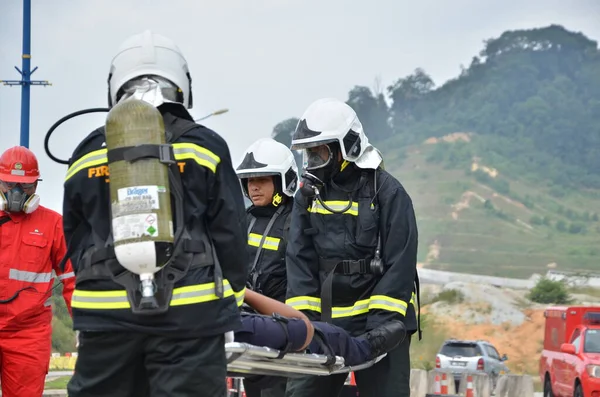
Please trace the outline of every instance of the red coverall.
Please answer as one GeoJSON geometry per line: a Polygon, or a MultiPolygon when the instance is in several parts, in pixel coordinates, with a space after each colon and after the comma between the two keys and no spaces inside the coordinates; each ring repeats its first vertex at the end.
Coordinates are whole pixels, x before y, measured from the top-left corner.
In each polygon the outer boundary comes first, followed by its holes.
{"type": "Polygon", "coordinates": [[[20,212],[9,213],[0,211],[0,219],[8,215],[11,219],[0,226],[0,364],[2,397],[37,397],[42,396],[51,354],[52,315],[51,298],[54,279],[52,270],[63,283],[63,297],[71,313],[71,298],[74,287],[75,278],[70,261],[66,262],[64,273],[58,266],[66,252],[61,215],[40,205],[34,212],[27,214],[20,212]],[[14,296],[20,290],[18,296],[10,302],[1,302],[14,296]]]}

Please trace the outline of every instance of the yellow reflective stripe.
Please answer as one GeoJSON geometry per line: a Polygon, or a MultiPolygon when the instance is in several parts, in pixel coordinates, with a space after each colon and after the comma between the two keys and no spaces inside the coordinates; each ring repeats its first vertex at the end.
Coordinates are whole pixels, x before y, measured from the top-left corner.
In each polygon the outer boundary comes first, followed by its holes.
{"type": "MultiPolygon", "coordinates": [[[[126,309],[131,307],[125,290],[97,291],[88,291],[75,289],[72,296],[72,307],[83,309],[126,309]]],[[[213,281],[212,283],[201,284],[175,288],[170,302],[170,306],[178,306],[194,304],[217,300],[218,298],[215,292],[215,285],[213,281]]],[[[230,285],[228,280],[224,280],[223,286],[224,298],[235,296],[238,306],[240,306],[239,299],[243,300],[245,292],[245,287],[242,291],[235,293],[230,285]]]]}
{"type": "Polygon", "coordinates": [[[338,318],[354,316],[366,313],[368,313],[369,309],[369,305],[370,299],[365,299],[356,302],[353,306],[341,307],[332,307],[332,318],[338,318]]]}
{"type": "Polygon", "coordinates": [[[408,305],[407,303],[401,300],[382,295],[375,295],[371,297],[369,303],[369,309],[380,309],[399,313],[404,316],[406,312],[408,305]]]}
{"type": "Polygon", "coordinates": [[[101,149],[99,150],[93,151],[83,156],[72,164],[68,169],[67,174],[65,178],[65,182],[77,173],[82,170],[88,168],[97,166],[102,164],[107,163],[107,149],[101,149]]]}
{"type": "MultiPolygon", "coordinates": [[[[340,318],[356,316],[367,313],[371,310],[378,309],[393,311],[405,316],[408,305],[404,301],[386,296],[382,295],[374,295],[369,298],[355,302],[352,306],[336,307],[332,307],[332,318],[340,318]]],[[[312,310],[321,313],[321,299],[308,296],[300,296],[292,298],[286,300],[286,304],[297,310],[312,310]]],[[[414,292],[410,301],[416,308],[415,299],[416,296],[414,292]]]]}
{"type": "MultiPolygon", "coordinates": [[[[175,160],[193,160],[200,165],[205,167],[216,173],[216,166],[220,163],[220,157],[209,150],[198,145],[189,143],[175,143],[173,145],[175,160]]],[[[104,164],[108,162],[107,157],[107,149],[103,148],[89,153],[83,156],[72,164],[69,168],[65,178],[65,182],[82,170],[104,164]]]]}
{"type": "Polygon", "coordinates": [[[287,299],[285,303],[290,306],[297,310],[310,310],[315,311],[321,313],[321,300],[322,299],[308,296],[299,296],[297,297],[287,299]]]}
{"type": "Polygon", "coordinates": [[[175,159],[180,160],[193,160],[200,165],[210,169],[214,173],[218,164],[220,163],[220,157],[209,150],[198,145],[190,143],[174,143],[173,146],[175,159]]]}
{"type": "Polygon", "coordinates": [[[89,291],[74,289],[72,296],[71,306],[74,308],[87,309],[126,309],[131,307],[127,298],[127,294],[125,290],[101,291],[89,291]]]}
{"type": "MultiPolygon", "coordinates": [[[[309,212],[327,215],[334,213],[324,208],[319,201],[315,200],[312,204],[312,207],[308,208],[309,212]]],[[[340,211],[347,207],[350,201],[324,201],[325,205],[336,211],[340,211]]],[[[353,201],[351,207],[342,214],[347,214],[351,215],[358,216],[358,203],[353,201]]]]}
{"type": "Polygon", "coordinates": [[[245,296],[246,288],[245,286],[240,292],[235,292],[234,290],[234,294],[236,298],[236,302],[239,308],[240,307],[243,305],[245,296]]]}
{"type": "MultiPolygon", "coordinates": [[[[279,238],[270,237],[266,237],[263,246],[264,249],[273,250],[278,250],[279,246],[280,240],[279,238]]],[[[259,247],[261,240],[263,236],[255,233],[250,233],[248,236],[248,245],[255,247],[259,247]]]]}

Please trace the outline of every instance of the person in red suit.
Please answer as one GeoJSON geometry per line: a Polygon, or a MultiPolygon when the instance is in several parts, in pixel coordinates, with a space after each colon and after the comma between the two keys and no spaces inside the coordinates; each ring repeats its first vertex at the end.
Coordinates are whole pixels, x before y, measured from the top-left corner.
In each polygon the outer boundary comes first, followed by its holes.
{"type": "Polygon", "coordinates": [[[40,175],[37,159],[33,152],[21,145],[7,150],[0,156],[0,370],[1,376],[0,385],[3,397],[37,397],[42,396],[51,354],[52,314],[51,300],[54,281],[53,271],[63,284],[63,296],[70,313],[75,279],[70,261],[65,262],[64,271],[59,266],[66,252],[66,245],[63,233],[62,216],[58,213],[39,205],[40,199],[36,192],[40,175]]]}

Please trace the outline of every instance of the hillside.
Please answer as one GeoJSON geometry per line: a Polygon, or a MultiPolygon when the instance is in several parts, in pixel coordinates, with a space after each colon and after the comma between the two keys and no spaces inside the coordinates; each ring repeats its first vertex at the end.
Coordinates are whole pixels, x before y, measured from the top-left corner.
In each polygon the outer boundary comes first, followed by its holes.
{"type": "Polygon", "coordinates": [[[544,273],[550,268],[588,272],[598,270],[600,262],[600,223],[597,218],[600,213],[600,201],[574,191],[560,199],[550,195],[550,188],[530,183],[521,178],[511,178],[486,163],[486,159],[470,152],[474,137],[463,133],[450,135],[444,140],[430,139],[420,145],[413,145],[407,148],[401,159],[396,158],[393,150],[384,151],[387,170],[398,177],[412,196],[418,221],[420,238],[419,263],[423,266],[443,270],[508,277],[527,278],[535,273],[544,273]],[[467,153],[464,160],[455,164],[453,159],[461,157],[458,153],[467,153]]]}
{"type": "MultiPolygon", "coordinates": [[[[435,356],[444,340],[451,338],[488,340],[502,353],[509,357],[507,364],[512,373],[526,373],[536,376],[538,368],[541,349],[542,351],[545,319],[543,313],[547,306],[531,302],[527,298],[527,291],[498,288],[488,285],[461,283],[450,283],[443,286],[424,284],[422,289],[423,317],[425,319],[423,340],[411,345],[413,368],[432,368],[435,362],[435,356]]],[[[568,297],[577,305],[600,305],[600,290],[588,289],[584,291],[573,289],[568,297]]]]}
{"type": "MultiPolygon", "coordinates": [[[[452,271],[514,277],[526,277],[556,267],[563,270],[594,271],[600,263],[600,222],[600,54],[596,42],[554,24],[545,28],[505,32],[500,37],[484,41],[483,49],[457,77],[438,87],[423,69],[417,68],[413,74],[399,79],[384,92],[357,85],[349,93],[347,103],[355,109],[370,139],[384,154],[386,168],[401,180],[413,198],[420,230],[419,262],[423,266],[452,271]]],[[[297,118],[283,120],[274,128],[273,136],[288,146],[297,118]]]]}

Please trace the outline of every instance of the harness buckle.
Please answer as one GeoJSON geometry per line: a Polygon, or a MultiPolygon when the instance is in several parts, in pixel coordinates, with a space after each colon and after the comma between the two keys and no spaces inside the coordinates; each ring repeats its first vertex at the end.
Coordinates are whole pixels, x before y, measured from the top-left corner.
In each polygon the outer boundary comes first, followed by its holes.
{"type": "Polygon", "coordinates": [[[159,161],[162,162],[160,163],[171,165],[176,163],[174,156],[174,153],[172,145],[168,144],[161,144],[156,146],[158,146],[159,161]]]}

